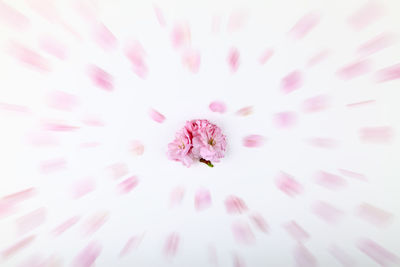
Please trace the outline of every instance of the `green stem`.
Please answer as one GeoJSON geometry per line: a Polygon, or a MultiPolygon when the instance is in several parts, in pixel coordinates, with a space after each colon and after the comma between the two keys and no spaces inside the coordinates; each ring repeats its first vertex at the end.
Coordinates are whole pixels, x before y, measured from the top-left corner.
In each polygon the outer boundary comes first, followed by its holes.
{"type": "Polygon", "coordinates": [[[204,163],[210,167],[214,167],[212,163],[211,162],[211,161],[203,159],[202,157],[200,160],[200,162],[204,163]]]}

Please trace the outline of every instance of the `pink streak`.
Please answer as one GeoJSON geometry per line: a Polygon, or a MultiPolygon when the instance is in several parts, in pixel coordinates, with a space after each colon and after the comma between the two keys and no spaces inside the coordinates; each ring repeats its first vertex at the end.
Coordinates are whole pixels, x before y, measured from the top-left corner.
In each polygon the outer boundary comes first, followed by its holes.
{"type": "Polygon", "coordinates": [[[39,208],[21,217],[16,220],[16,224],[18,229],[19,234],[24,234],[37,228],[45,222],[46,218],[46,213],[47,213],[45,208],[39,208]]]}
{"type": "Polygon", "coordinates": [[[212,203],[211,196],[209,190],[203,189],[198,189],[195,194],[195,207],[196,211],[202,211],[211,207],[212,203]]]}
{"type": "Polygon", "coordinates": [[[39,71],[46,71],[46,72],[50,70],[50,65],[48,61],[48,60],[43,57],[38,53],[28,48],[23,45],[15,43],[12,43],[10,48],[10,52],[12,56],[13,56],[21,62],[30,67],[39,71]]]}
{"type": "Polygon", "coordinates": [[[3,2],[4,1],[0,1],[0,20],[9,25],[19,30],[23,30],[27,29],[30,23],[29,19],[24,15],[17,10],[3,2]]]}
{"type": "Polygon", "coordinates": [[[254,213],[250,215],[250,219],[251,221],[258,229],[259,230],[265,233],[268,233],[269,229],[269,227],[266,221],[262,215],[258,213],[254,213]]]}
{"type": "Polygon", "coordinates": [[[72,194],[74,199],[78,199],[94,191],[96,187],[95,181],[92,179],[87,178],[82,180],[81,180],[74,184],[72,190],[72,194]]]}
{"type": "Polygon", "coordinates": [[[281,83],[281,91],[286,94],[287,94],[299,89],[302,85],[303,84],[303,80],[302,73],[299,71],[293,71],[282,78],[281,83]]]}
{"type": "Polygon", "coordinates": [[[226,104],[224,102],[220,101],[214,101],[212,102],[211,102],[209,106],[210,110],[214,112],[221,113],[221,114],[226,112],[226,104]]]}
{"type": "Polygon", "coordinates": [[[95,263],[96,260],[100,254],[102,249],[102,247],[99,243],[95,242],[91,242],[80,252],[78,254],[74,259],[73,262],[73,266],[78,267],[93,267],[95,263]]]}
{"type": "Polygon", "coordinates": [[[153,109],[150,109],[148,114],[151,118],[152,119],[156,122],[161,123],[163,123],[165,119],[166,119],[164,115],[163,115],[157,111],[153,109]]]}
{"type": "Polygon", "coordinates": [[[263,136],[259,135],[247,135],[249,136],[245,136],[242,141],[243,146],[251,148],[260,147],[264,144],[264,140],[265,140],[263,136]]]}
{"type": "Polygon", "coordinates": [[[164,247],[164,254],[169,257],[174,256],[175,256],[178,250],[180,241],[180,237],[178,233],[174,232],[173,232],[167,236],[164,247]]]}
{"type": "Polygon", "coordinates": [[[296,266],[301,267],[315,267],[318,265],[316,259],[304,245],[298,244],[295,249],[294,252],[294,257],[296,264],[296,266]]]}
{"type": "Polygon", "coordinates": [[[322,201],[319,201],[314,204],[312,208],[313,212],[313,213],[326,222],[329,223],[333,224],[338,222],[343,216],[344,215],[343,211],[342,211],[327,203],[322,201]]]}
{"type": "Polygon", "coordinates": [[[356,210],[356,214],[362,219],[378,227],[382,227],[388,225],[394,218],[393,214],[390,213],[374,206],[366,203],[363,203],[358,206],[356,210]]]}
{"type": "Polygon", "coordinates": [[[83,236],[86,237],[93,235],[96,232],[108,221],[109,217],[109,213],[107,212],[99,212],[88,218],[90,219],[86,220],[83,226],[83,236]]]}
{"type": "Polygon", "coordinates": [[[139,182],[138,178],[135,176],[133,176],[126,179],[118,184],[118,192],[121,194],[126,194],[133,190],[138,184],[139,182]]]}
{"type": "Polygon", "coordinates": [[[323,171],[319,171],[315,176],[315,180],[317,184],[324,187],[328,189],[335,190],[341,189],[347,185],[346,181],[341,177],[340,176],[329,173],[323,171]]]}
{"type": "Polygon", "coordinates": [[[400,79],[400,64],[397,64],[390,66],[380,70],[376,73],[376,77],[378,82],[385,82],[397,79],[400,79]]]}
{"type": "Polygon", "coordinates": [[[58,236],[60,235],[69,229],[76,224],[80,220],[80,216],[76,216],[72,217],[63,222],[55,228],[52,231],[53,235],[58,236]]]}
{"type": "Polygon", "coordinates": [[[369,239],[363,239],[358,241],[357,246],[361,251],[367,255],[373,260],[382,266],[391,266],[395,264],[397,265],[400,264],[400,258],[396,255],[387,250],[373,241],[369,239]]]}
{"type": "Polygon", "coordinates": [[[45,174],[51,173],[57,171],[62,170],[66,168],[66,160],[62,158],[58,158],[54,159],[45,161],[40,164],[40,171],[45,174]]]}
{"type": "Polygon", "coordinates": [[[115,36],[113,34],[104,24],[100,23],[96,23],[93,27],[93,37],[96,43],[101,47],[106,50],[111,50],[116,48],[117,44],[117,40],[115,36]]]}
{"type": "Polygon", "coordinates": [[[237,116],[247,116],[252,114],[253,112],[253,107],[251,106],[246,106],[248,107],[244,107],[238,110],[236,113],[237,116]]]}
{"type": "Polygon", "coordinates": [[[185,194],[185,190],[183,187],[179,186],[173,189],[170,194],[169,203],[170,207],[174,207],[180,204],[181,204],[182,201],[185,194]]]}
{"type": "Polygon", "coordinates": [[[66,111],[70,111],[74,109],[78,104],[78,100],[76,96],[62,91],[53,91],[48,94],[47,98],[47,102],[50,107],[66,111]]]}
{"type": "Polygon", "coordinates": [[[231,227],[232,232],[235,239],[238,243],[250,245],[248,244],[254,244],[255,240],[255,237],[250,227],[247,223],[241,221],[237,221],[233,223],[231,227]]]}
{"type": "Polygon", "coordinates": [[[286,111],[285,112],[281,112],[274,114],[274,119],[275,123],[278,128],[289,128],[293,126],[296,122],[297,118],[295,113],[294,112],[286,111]]]}
{"type": "Polygon", "coordinates": [[[304,38],[319,22],[320,18],[317,14],[313,13],[309,13],[305,15],[293,26],[289,33],[293,38],[298,40],[304,38]]]}
{"type": "Polygon", "coordinates": [[[227,57],[228,64],[230,68],[231,72],[235,72],[238,70],[240,63],[240,55],[238,50],[236,49],[238,48],[231,48],[231,49],[228,54],[228,59],[227,57]]]}
{"type": "Polygon", "coordinates": [[[335,246],[332,246],[329,250],[329,251],[332,255],[334,257],[345,267],[350,267],[355,266],[355,261],[351,258],[349,254],[342,249],[339,248],[335,246]]]}
{"type": "Polygon", "coordinates": [[[392,128],[387,126],[382,126],[380,127],[366,127],[362,128],[359,130],[360,138],[363,142],[372,143],[388,143],[392,140],[394,136],[394,132],[392,128]]]}
{"type": "Polygon", "coordinates": [[[360,30],[371,24],[373,22],[384,15],[382,6],[376,1],[369,1],[369,2],[356,11],[356,12],[349,17],[348,21],[351,26],[356,30],[360,30]]]}
{"type": "Polygon", "coordinates": [[[308,113],[319,112],[324,110],[328,107],[329,103],[329,98],[325,95],[318,95],[307,99],[303,101],[302,106],[303,111],[308,113]]]}
{"type": "Polygon", "coordinates": [[[364,181],[367,181],[367,177],[366,179],[365,175],[351,171],[342,169],[338,169],[341,174],[345,176],[353,178],[364,181]]]}
{"type": "Polygon", "coordinates": [[[298,242],[302,242],[300,243],[307,241],[310,237],[310,235],[299,225],[294,221],[291,221],[283,225],[284,228],[293,239],[298,242]]]}
{"type": "Polygon", "coordinates": [[[142,235],[137,235],[130,238],[129,239],[124,246],[121,251],[119,255],[119,257],[122,257],[126,255],[132,251],[133,250],[138,248],[142,241],[144,237],[144,234],[140,234],[142,235]]]}
{"type": "Polygon", "coordinates": [[[226,211],[230,214],[238,214],[242,213],[247,212],[248,209],[247,206],[244,201],[240,198],[236,196],[232,195],[231,195],[226,198],[224,204],[225,202],[226,211]]]}
{"type": "Polygon", "coordinates": [[[106,91],[111,91],[114,89],[113,82],[113,77],[108,73],[104,70],[96,66],[92,65],[88,67],[88,74],[94,85],[106,91]]]}
{"type": "Polygon", "coordinates": [[[344,66],[337,71],[337,75],[341,78],[345,80],[350,80],[367,73],[370,69],[370,63],[366,60],[361,60],[359,61],[353,62],[349,64],[344,66]]]}
{"type": "Polygon", "coordinates": [[[56,39],[50,36],[48,36],[40,38],[39,43],[40,48],[45,52],[59,59],[60,60],[65,60],[67,56],[67,49],[65,45],[56,39]]]}
{"type": "Polygon", "coordinates": [[[183,66],[193,73],[197,73],[199,70],[201,62],[201,56],[199,51],[194,49],[187,49],[183,52],[182,57],[182,62],[183,66]]]}
{"type": "Polygon", "coordinates": [[[358,102],[347,104],[346,106],[350,108],[362,106],[374,103],[376,103],[376,101],[374,100],[368,100],[364,101],[358,102]]]}
{"type": "Polygon", "coordinates": [[[264,64],[273,56],[274,52],[272,49],[268,49],[264,51],[261,55],[259,59],[259,63],[262,65],[264,64]]]}
{"type": "Polygon", "coordinates": [[[276,177],[275,183],[279,190],[280,190],[289,196],[293,197],[295,196],[303,193],[303,187],[290,175],[286,173],[282,172],[280,172],[280,173],[277,178],[276,177]]]}
{"type": "Polygon", "coordinates": [[[36,236],[32,235],[31,235],[17,242],[11,246],[2,251],[1,254],[3,258],[4,259],[8,258],[19,252],[21,250],[25,248],[29,245],[35,240],[36,236]]]}
{"type": "Polygon", "coordinates": [[[393,36],[387,33],[383,33],[375,37],[360,45],[357,50],[357,53],[361,56],[366,57],[364,56],[369,56],[380,51],[394,43],[394,39],[393,36]]]}

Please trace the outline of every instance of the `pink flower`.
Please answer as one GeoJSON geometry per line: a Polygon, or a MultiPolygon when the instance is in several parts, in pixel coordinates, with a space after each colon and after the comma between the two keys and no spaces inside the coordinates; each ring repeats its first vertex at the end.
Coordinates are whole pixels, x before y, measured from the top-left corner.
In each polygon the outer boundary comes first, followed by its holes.
{"type": "Polygon", "coordinates": [[[175,140],[168,145],[168,155],[169,159],[176,161],[181,161],[185,166],[190,167],[190,166],[193,162],[193,160],[192,156],[190,152],[192,148],[192,138],[190,132],[185,128],[182,129],[182,130],[176,133],[176,135],[175,140]]]}

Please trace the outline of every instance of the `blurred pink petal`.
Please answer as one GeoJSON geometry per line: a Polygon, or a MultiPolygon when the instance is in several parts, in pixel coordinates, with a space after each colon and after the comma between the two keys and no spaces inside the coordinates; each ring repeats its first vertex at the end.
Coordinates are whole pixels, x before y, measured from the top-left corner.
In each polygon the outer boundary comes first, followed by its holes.
{"type": "Polygon", "coordinates": [[[254,213],[250,215],[250,219],[255,226],[261,231],[265,233],[267,233],[269,231],[269,227],[266,221],[261,214],[257,213],[254,213]]]}
{"type": "Polygon", "coordinates": [[[37,194],[37,189],[32,187],[31,187],[18,192],[13,193],[9,195],[3,196],[0,200],[7,201],[8,203],[17,204],[18,204],[18,202],[24,201],[33,197],[37,194]]]}
{"type": "Polygon", "coordinates": [[[191,42],[191,34],[189,26],[187,23],[176,23],[173,27],[171,34],[171,39],[173,47],[177,49],[180,48],[188,46],[191,42]]]}
{"type": "Polygon", "coordinates": [[[368,127],[362,128],[359,130],[360,138],[363,142],[372,143],[387,143],[391,142],[394,136],[394,132],[392,128],[387,126],[382,126],[380,127],[368,127]]]}
{"type": "Polygon", "coordinates": [[[124,163],[114,163],[108,167],[108,169],[111,175],[114,179],[118,179],[128,174],[128,166],[124,163]]]}
{"type": "Polygon", "coordinates": [[[159,7],[154,5],[153,8],[158,22],[162,27],[166,26],[166,23],[165,18],[162,11],[159,7]]]}
{"type": "Polygon", "coordinates": [[[310,238],[310,235],[299,225],[294,221],[290,221],[290,222],[284,224],[283,227],[294,240],[300,242],[304,242],[310,238]]]}
{"type": "Polygon", "coordinates": [[[229,32],[233,32],[238,30],[241,28],[242,28],[248,17],[246,13],[243,10],[233,11],[232,13],[229,17],[227,25],[227,29],[229,32]]]}
{"type": "Polygon", "coordinates": [[[318,265],[316,259],[305,246],[304,246],[300,244],[298,245],[297,245],[294,251],[294,257],[296,264],[297,267],[315,267],[318,265]]]}
{"type": "Polygon", "coordinates": [[[126,255],[131,251],[138,248],[144,237],[144,234],[139,235],[135,236],[134,236],[129,239],[121,251],[119,255],[121,257],[125,256],[126,255]]]}
{"type": "Polygon", "coordinates": [[[138,156],[143,155],[144,151],[144,146],[140,141],[136,140],[134,140],[133,142],[132,140],[132,145],[131,150],[133,154],[138,156]]]}
{"type": "Polygon", "coordinates": [[[76,224],[80,219],[80,217],[78,216],[74,216],[70,218],[63,222],[55,228],[52,231],[52,232],[55,236],[59,236],[60,235],[76,224]]]}
{"type": "Polygon", "coordinates": [[[17,253],[21,250],[25,248],[29,245],[35,240],[36,236],[32,235],[18,241],[14,244],[2,251],[1,252],[2,258],[5,259],[10,257],[17,253]]]}
{"type": "Polygon", "coordinates": [[[244,260],[242,256],[241,256],[237,253],[233,253],[232,258],[233,256],[233,267],[246,267],[245,261],[244,260]]]}
{"type": "Polygon", "coordinates": [[[210,103],[209,107],[211,111],[221,113],[225,113],[226,111],[226,106],[224,102],[220,101],[214,101],[210,103]]]}
{"type": "Polygon", "coordinates": [[[3,2],[4,1],[0,1],[0,21],[13,27],[19,30],[23,30],[27,28],[29,26],[30,22],[28,18],[17,10],[3,2]]]}
{"type": "Polygon", "coordinates": [[[126,194],[133,190],[138,184],[139,182],[138,178],[135,176],[133,176],[126,179],[120,183],[118,185],[118,189],[119,193],[124,194],[126,194]]]}
{"type": "Polygon", "coordinates": [[[239,51],[235,48],[231,48],[231,49],[228,54],[228,62],[230,69],[232,72],[236,72],[237,71],[240,64],[240,56],[239,51]]]}
{"type": "Polygon", "coordinates": [[[339,248],[335,246],[332,246],[329,250],[329,251],[332,255],[334,257],[345,267],[350,267],[355,266],[355,261],[351,258],[349,254],[342,249],[339,248]]]}
{"type": "Polygon", "coordinates": [[[10,111],[13,112],[25,114],[31,113],[30,109],[27,107],[13,104],[5,103],[0,102],[0,110],[10,111]]]}
{"type": "Polygon", "coordinates": [[[74,184],[72,188],[72,195],[74,199],[78,199],[94,191],[96,187],[95,181],[92,179],[88,179],[83,179],[74,184]]]}
{"type": "Polygon", "coordinates": [[[109,217],[109,213],[107,212],[98,212],[87,219],[84,224],[82,230],[84,231],[82,232],[84,237],[87,237],[94,234],[96,232],[108,221],[109,217]]]}
{"type": "Polygon", "coordinates": [[[378,82],[384,82],[393,80],[398,79],[400,79],[400,64],[397,64],[390,66],[380,70],[376,74],[378,82]]]}
{"type": "Polygon", "coordinates": [[[73,266],[76,267],[93,267],[98,256],[100,255],[102,248],[100,244],[96,242],[91,242],[80,252],[78,254],[74,259],[73,262],[73,266]]]}
{"type": "Polygon", "coordinates": [[[39,71],[49,71],[50,69],[50,65],[48,61],[48,60],[43,57],[38,53],[28,48],[23,45],[15,43],[11,43],[10,51],[11,55],[26,65],[39,71]]]}
{"type": "Polygon", "coordinates": [[[79,127],[62,123],[52,122],[48,121],[50,122],[44,122],[43,125],[44,130],[50,131],[63,132],[75,131],[75,130],[79,129],[79,127]]]}
{"type": "Polygon", "coordinates": [[[379,18],[383,16],[383,9],[381,5],[376,1],[371,0],[373,1],[368,1],[368,2],[349,17],[348,21],[351,26],[357,30],[360,30],[364,28],[379,18]]]}
{"type": "Polygon", "coordinates": [[[373,54],[378,52],[394,43],[394,41],[393,36],[387,33],[382,33],[375,37],[360,45],[357,50],[358,54],[364,57],[369,56],[373,54]]]}
{"type": "Polygon", "coordinates": [[[308,67],[310,67],[314,66],[322,61],[328,57],[330,53],[328,50],[322,50],[314,55],[310,58],[307,64],[308,67]]]}
{"type": "Polygon", "coordinates": [[[240,109],[236,112],[236,115],[241,116],[247,116],[252,114],[253,112],[253,107],[251,106],[247,106],[249,107],[245,107],[240,109]]]}
{"type": "Polygon", "coordinates": [[[347,184],[345,180],[341,177],[340,176],[329,173],[323,171],[319,171],[315,176],[315,180],[317,184],[324,187],[328,189],[335,190],[343,188],[347,184]]]}
{"type": "Polygon", "coordinates": [[[179,186],[173,189],[170,194],[170,200],[169,198],[170,207],[173,207],[179,205],[182,201],[185,194],[185,190],[183,187],[179,186]]]}
{"type": "Polygon", "coordinates": [[[78,102],[77,97],[71,94],[61,91],[53,91],[48,94],[47,98],[47,102],[50,107],[57,109],[68,111],[70,111],[77,106],[78,102]]]}
{"type": "Polygon", "coordinates": [[[54,159],[45,161],[40,164],[40,171],[45,174],[51,173],[57,171],[65,169],[67,163],[65,159],[61,158],[58,158],[54,159]]]}
{"type": "Polygon", "coordinates": [[[341,78],[345,80],[349,80],[357,77],[367,73],[370,69],[370,63],[366,60],[361,60],[349,64],[344,66],[337,71],[337,75],[341,78]]]}
{"type": "Polygon", "coordinates": [[[307,144],[308,143],[313,146],[321,148],[330,149],[330,148],[334,148],[338,145],[337,141],[333,139],[327,138],[314,137],[307,140],[307,144]]]}
{"type": "Polygon", "coordinates": [[[253,244],[255,241],[255,237],[250,227],[246,222],[237,221],[233,223],[231,227],[233,235],[235,239],[238,243],[247,244],[253,244]]]}
{"type": "Polygon", "coordinates": [[[319,23],[320,19],[319,15],[318,15],[314,13],[309,13],[305,15],[293,26],[289,33],[294,39],[302,39],[319,23]]]}
{"type": "Polygon", "coordinates": [[[149,111],[149,115],[154,121],[159,123],[163,123],[165,119],[165,118],[166,117],[157,111],[153,109],[150,109],[149,111]]]}
{"type": "Polygon", "coordinates": [[[45,222],[46,218],[46,213],[47,213],[45,208],[39,208],[21,217],[16,220],[16,224],[18,229],[19,234],[25,234],[28,232],[37,228],[45,222]]]}
{"type": "Polygon", "coordinates": [[[287,94],[292,92],[298,89],[302,86],[303,82],[303,80],[302,73],[299,71],[294,71],[282,78],[281,83],[281,89],[283,93],[287,94]]]}
{"type": "Polygon", "coordinates": [[[131,63],[133,68],[133,72],[138,76],[143,79],[147,77],[148,70],[147,66],[145,62],[145,58],[146,54],[142,45],[138,42],[134,42],[128,46],[125,50],[125,54],[128,59],[129,59],[131,63]]]}
{"type": "Polygon", "coordinates": [[[261,55],[259,59],[260,64],[264,64],[273,56],[274,52],[272,49],[268,49],[264,51],[261,55]]]}
{"type": "Polygon", "coordinates": [[[115,36],[113,34],[104,24],[100,23],[96,23],[93,28],[93,37],[96,43],[101,47],[106,50],[110,50],[116,48],[117,44],[117,40],[115,36]]]}
{"type": "Polygon", "coordinates": [[[0,219],[4,218],[12,214],[16,211],[16,208],[15,203],[1,199],[0,200],[0,219]]]}
{"type": "Polygon", "coordinates": [[[247,206],[244,201],[240,198],[236,196],[232,195],[231,195],[227,197],[224,203],[225,203],[226,211],[231,214],[238,214],[246,212],[248,210],[247,206]]]}
{"type": "Polygon", "coordinates": [[[297,119],[296,114],[293,112],[285,111],[287,112],[282,112],[274,114],[274,121],[278,128],[287,128],[292,127],[295,123],[297,119]]]}
{"type": "Polygon", "coordinates": [[[388,266],[399,265],[400,263],[400,258],[396,255],[387,250],[373,241],[369,239],[362,239],[357,243],[357,247],[364,253],[369,256],[369,257],[380,265],[383,266],[388,266]]]}
{"type": "Polygon", "coordinates": [[[59,12],[58,11],[54,2],[50,0],[26,0],[27,3],[30,8],[44,18],[48,20],[53,23],[58,23],[61,21],[61,17],[59,12]]]}
{"type": "Polygon", "coordinates": [[[282,172],[280,172],[280,173],[276,179],[275,183],[277,186],[279,190],[280,190],[289,196],[293,197],[303,192],[303,187],[290,175],[286,173],[282,172]]]}
{"type": "Polygon", "coordinates": [[[199,71],[201,60],[200,52],[197,50],[191,49],[187,49],[183,52],[182,57],[182,62],[183,66],[187,68],[190,71],[194,73],[196,73],[199,71]]]}
{"type": "Polygon", "coordinates": [[[353,178],[364,181],[367,181],[367,177],[366,179],[365,175],[351,171],[343,169],[338,169],[340,173],[344,176],[350,177],[353,178]]]}
{"type": "Polygon", "coordinates": [[[329,103],[329,98],[325,95],[318,95],[307,99],[303,101],[302,106],[303,111],[306,112],[310,113],[315,112],[319,112],[327,108],[329,103]]]}
{"type": "Polygon", "coordinates": [[[344,214],[343,211],[342,211],[327,203],[322,201],[318,201],[312,206],[313,213],[323,220],[328,223],[332,223],[332,224],[336,223],[342,218],[344,214]]]}
{"type": "Polygon", "coordinates": [[[376,226],[380,227],[388,225],[393,219],[394,218],[393,214],[390,213],[374,206],[366,203],[363,203],[357,207],[356,213],[359,217],[368,222],[376,226]]]}
{"type": "Polygon", "coordinates": [[[103,121],[101,119],[93,117],[87,117],[82,120],[82,121],[85,125],[93,127],[101,127],[105,125],[103,121]]]}
{"type": "Polygon", "coordinates": [[[96,66],[92,65],[93,66],[89,66],[88,73],[88,74],[94,85],[102,89],[107,91],[111,91],[114,89],[113,82],[113,77],[108,73],[104,70],[96,66]]]}
{"type": "Polygon", "coordinates": [[[198,189],[195,195],[195,208],[197,211],[201,211],[206,209],[210,207],[212,203],[211,196],[209,191],[205,189],[198,189]]]}
{"type": "Polygon", "coordinates": [[[212,18],[211,29],[213,34],[218,34],[220,32],[221,26],[221,16],[219,15],[214,15],[212,18]]]}
{"type": "Polygon", "coordinates": [[[173,232],[167,236],[164,247],[164,251],[165,255],[170,257],[175,256],[178,250],[180,239],[179,234],[175,232],[173,232]]]}
{"type": "Polygon", "coordinates": [[[374,100],[368,100],[364,101],[358,102],[347,104],[346,106],[351,108],[356,107],[358,107],[374,103],[377,101],[374,100]]]}
{"type": "Polygon", "coordinates": [[[65,60],[67,56],[67,49],[65,45],[61,42],[54,38],[49,36],[45,36],[47,37],[42,37],[39,41],[39,45],[42,50],[47,53],[59,59],[60,60],[65,60]]]}
{"type": "Polygon", "coordinates": [[[251,148],[258,147],[262,146],[264,143],[264,137],[260,135],[249,135],[245,137],[244,137],[242,142],[243,144],[243,146],[251,148]]]}

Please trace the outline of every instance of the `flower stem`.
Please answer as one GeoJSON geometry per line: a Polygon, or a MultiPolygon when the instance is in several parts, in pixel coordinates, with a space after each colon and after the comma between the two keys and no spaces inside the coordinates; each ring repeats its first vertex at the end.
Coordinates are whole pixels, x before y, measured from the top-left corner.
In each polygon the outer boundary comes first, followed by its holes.
{"type": "Polygon", "coordinates": [[[214,167],[212,163],[211,162],[211,161],[203,159],[202,157],[200,160],[200,162],[204,163],[210,167],[214,167]]]}

